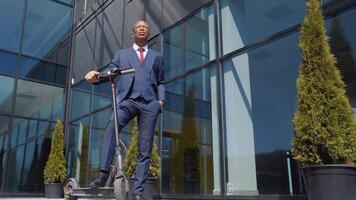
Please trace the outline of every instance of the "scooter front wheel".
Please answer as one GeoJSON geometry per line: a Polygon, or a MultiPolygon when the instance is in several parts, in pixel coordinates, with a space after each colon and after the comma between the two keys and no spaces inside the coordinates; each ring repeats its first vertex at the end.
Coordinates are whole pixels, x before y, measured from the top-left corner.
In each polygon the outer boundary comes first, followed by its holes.
{"type": "Polygon", "coordinates": [[[75,178],[72,178],[68,179],[65,183],[63,188],[64,190],[64,196],[65,200],[77,200],[77,197],[73,196],[73,190],[79,187],[79,184],[75,178]]]}
{"type": "Polygon", "coordinates": [[[128,200],[129,198],[129,186],[127,178],[126,179],[123,175],[122,177],[116,178],[115,177],[114,186],[114,195],[117,200],[128,200]]]}

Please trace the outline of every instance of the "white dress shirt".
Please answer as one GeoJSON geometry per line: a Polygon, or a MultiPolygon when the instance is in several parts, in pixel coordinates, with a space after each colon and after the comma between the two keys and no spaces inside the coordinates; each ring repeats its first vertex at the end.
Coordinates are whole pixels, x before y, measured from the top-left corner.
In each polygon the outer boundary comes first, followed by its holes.
{"type": "MultiPolygon", "coordinates": [[[[140,57],[140,53],[139,48],[140,48],[135,42],[133,45],[133,48],[136,52],[138,56],[139,59],[140,57]]],[[[146,57],[148,50],[148,45],[144,45],[146,46],[142,47],[144,50],[143,54],[144,58],[146,57]]]]}

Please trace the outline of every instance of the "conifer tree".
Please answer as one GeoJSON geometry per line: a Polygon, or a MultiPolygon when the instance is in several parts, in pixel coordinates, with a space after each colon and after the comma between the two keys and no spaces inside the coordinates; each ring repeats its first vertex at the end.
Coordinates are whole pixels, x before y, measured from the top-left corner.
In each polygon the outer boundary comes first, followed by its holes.
{"type": "Polygon", "coordinates": [[[55,127],[54,138],[52,142],[50,154],[44,170],[44,175],[45,183],[62,183],[65,181],[66,177],[66,161],[64,155],[64,143],[63,126],[60,120],[57,120],[56,126],[55,127]]]}
{"type": "Polygon", "coordinates": [[[355,160],[356,142],[356,124],[353,120],[353,114],[347,97],[345,93],[345,85],[337,68],[335,56],[331,53],[324,25],[324,21],[320,4],[320,0],[307,0],[307,13],[302,25],[299,45],[302,53],[302,63],[300,64],[299,75],[297,82],[298,97],[297,104],[297,110],[294,117],[294,123],[296,134],[292,141],[293,147],[292,149],[293,157],[303,165],[342,163],[355,160]]]}
{"type": "MultiPolygon", "coordinates": [[[[131,129],[132,134],[131,137],[131,141],[130,146],[127,152],[126,151],[126,156],[124,162],[124,167],[127,177],[134,177],[137,164],[138,152],[138,127],[136,119],[134,120],[133,121],[133,125],[131,129]]],[[[156,143],[154,140],[152,149],[151,160],[148,172],[148,177],[155,178],[157,178],[161,176],[161,159],[158,153],[158,148],[156,143]]]]}

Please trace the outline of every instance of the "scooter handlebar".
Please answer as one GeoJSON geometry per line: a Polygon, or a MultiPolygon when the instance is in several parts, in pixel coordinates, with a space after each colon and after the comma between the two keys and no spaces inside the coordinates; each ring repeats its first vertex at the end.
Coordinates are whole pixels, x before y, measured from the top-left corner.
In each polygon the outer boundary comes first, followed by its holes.
{"type": "Polygon", "coordinates": [[[107,79],[112,76],[116,76],[121,75],[130,74],[135,72],[135,69],[131,68],[114,68],[110,70],[106,73],[107,74],[102,73],[97,76],[97,77],[99,80],[103,80],[107,79]]]}

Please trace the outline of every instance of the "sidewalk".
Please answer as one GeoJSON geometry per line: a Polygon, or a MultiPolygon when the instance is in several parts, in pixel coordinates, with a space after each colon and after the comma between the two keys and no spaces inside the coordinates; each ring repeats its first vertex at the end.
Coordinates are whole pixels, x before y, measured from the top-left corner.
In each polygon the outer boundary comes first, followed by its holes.
{"type": "MultiPolygon", "coordinates": [[[[64,198],[60,199],[49,199],[42,197],[27,197],[29,198],[25,197],[0,197],[0,200],[64,200],[64,198]]],[[[93,198],[87,199],[83,198],[79,198],[79,200],[112,200],[114,199],[104,198],[93,198]]]]}
{"type": "MultiPolygon", "coordinates": [[[[22,197],[0,197],[0,200],[64,200],[64,198],[58,199],[50,198],[52,199],[41,197],[28,197],[30,198],[22,197]]],[[[106,198],[79,198],[79,200],[114,200],[116,199],[106,198]]]]}

